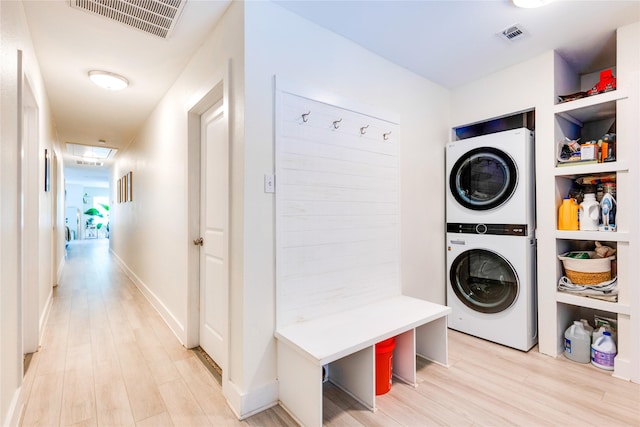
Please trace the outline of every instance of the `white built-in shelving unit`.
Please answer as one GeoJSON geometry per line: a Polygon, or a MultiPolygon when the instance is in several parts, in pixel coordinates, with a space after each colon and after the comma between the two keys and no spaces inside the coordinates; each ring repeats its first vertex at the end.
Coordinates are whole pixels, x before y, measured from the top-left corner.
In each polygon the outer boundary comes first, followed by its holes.
{"type": "MultiPolygon", "coordinates": [[[[547,116],[538,122],[543,126],[553,124],[553,141],[537,141],[537,147],[549,161],[537,165],[537,174],[552,174],[554,191],[538,197],[538,209],[555,209],[555,214],[576,178],[591,175],[615,174],[617,191],[617,232],[591,231],[558,231],[556,224],[538,222],[539,248],[551,249],[538,252],[539,321],[540,325],[539,351],[556,357],[563,352],[564,332],[574,319],[586,318],[593,322],[594,314],[616,319],[618,324],[618,354],[613,375],[640,383],[640,311],[639,226],[638,147],[640,143],[638,98],[640,94],[639,86],[640,50],[637,45],[640,35],[640,22],[617,30],[616,47],[611,53],[608,64],[601,69],[576,70],[559,52],[555,54],[554,73],[556,103],[546,110],[554,116],[551,121],[547,116]],[[617,303],[572,295],[555,290],[558,280],[563,274],[563,267],[556,255],[572,250],[592,249],[596,240],[617,249],[615,264],[617,271],[619,293],[617,303]],[[572,139],[580,138],[581,142],[597,139],[613,127],[617,136],[616,161],[605,163],[566,165],[549,168],[555,161],[557,143],[566,137],[572,139]],[[590,89],[599,79],[599,72],[604,69],[612,69],[617,79],[617,90],[559,104],[556,96],[590,89]]],[[[541,217],[551,218],[543,213],[541,217]]]]}

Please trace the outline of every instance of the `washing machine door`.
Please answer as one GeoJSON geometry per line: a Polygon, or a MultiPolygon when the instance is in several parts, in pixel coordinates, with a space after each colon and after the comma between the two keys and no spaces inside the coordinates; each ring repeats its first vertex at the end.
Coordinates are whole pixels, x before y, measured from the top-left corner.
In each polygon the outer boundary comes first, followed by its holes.
{"type": "Polygon", "coordinates": [[[501,150],[491,147],[480,147],[468,151],[457,160],[450,173],[449,180],[450,191],[457,202],[461,205],[471,210],[482,211],[495,208],[506,202],[514,193],[518,180],[516,164],[508,154],[501,150]]]}
{"type": "Polygon", "coordinates": [[[509,308],[517,298],[519,285],[516,271],[508,261],[498,253],[482,249],[471,249],[459,255],[451,265],[450,274],[450,285],[457,298],[468,307],[478,312],[485,313],[499,313],[509,308]]]}

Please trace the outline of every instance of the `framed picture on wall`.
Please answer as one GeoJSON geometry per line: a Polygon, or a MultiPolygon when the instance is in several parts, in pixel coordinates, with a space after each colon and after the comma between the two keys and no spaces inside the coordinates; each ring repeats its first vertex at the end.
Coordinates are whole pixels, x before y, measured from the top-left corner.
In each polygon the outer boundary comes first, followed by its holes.
{"type": "Polygon", "coordinates": [[[44,191],[46,192],[50,191],[50,171],[51,167],[50,162],[50,155],[48,149],[44,149],[44,191]]]}
{"type": "Polygon", "coordinates": [[[127,175],[125,175],[122,177],[123,185],[123,202],[127,202],[128,200],[128,190],[127,175]]]}
{"type": "Polygon", "coordinates": [[[133,186],[132,181],[133,183],[132,176],[132,171],[129,171],[127,175],[127,182],[128,190],[127,188],[128,196],[128,201],[133,201],[133,186]]]}
{"type": "Polygon", "coordinates": [[[117,182],[116,187],[117,195],[116,200],[117,198],[117,203],[121,203],[122,201],[121,181],[121,180],[122,179],[118,179],[117,182]]]}

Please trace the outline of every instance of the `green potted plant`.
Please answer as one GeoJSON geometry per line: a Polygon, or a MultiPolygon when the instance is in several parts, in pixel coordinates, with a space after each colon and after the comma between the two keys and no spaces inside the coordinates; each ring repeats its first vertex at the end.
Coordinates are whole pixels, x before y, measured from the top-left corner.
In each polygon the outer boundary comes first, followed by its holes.
{"type": "Polygon", "coordinates": [[[101,218],[107,218],[107,221],[100,221],[95,224],[98,231],[106,224],[106,229],[108,233],[108,219],[109,205],[103,204],[99,204],[101,210],[94,207],[88,209],[83,213],[89,217],[86,222],[87,227],[94,224],[96,217],[101,218]],[[104,213],[100,211],[105,211],[104,213]]]}

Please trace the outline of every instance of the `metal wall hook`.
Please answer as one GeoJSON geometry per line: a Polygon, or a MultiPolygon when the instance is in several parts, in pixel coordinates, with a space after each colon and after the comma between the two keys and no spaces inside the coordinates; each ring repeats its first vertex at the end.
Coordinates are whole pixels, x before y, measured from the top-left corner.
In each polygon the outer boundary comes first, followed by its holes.
{"type": "Polygon", "coordinates": [[[361,135],[367,134],[366,133],[366,131],[369,126],[370,125],[367,125],[360,128],[360,130],[361,135]]]}
{"type": "Polygon", "coordinates": [[[340,125],[339,125],[342,120],[342,117],[341,119],[334,121],[333,122],[334,129],[338,129],[340,125]]]}
{"type": "Polygon", "coordinates": [[[310,111],[306,113],[301,114],[303,122],[308,122],[308,116],[310,115],[311,111],[310,111]]]}
{"type": "Polygon", "coordinates": [[[387,141],[389,139],[389,135],[393,132],[390,131],[389,132],[383,133],[383,140],[387,141]]]}

